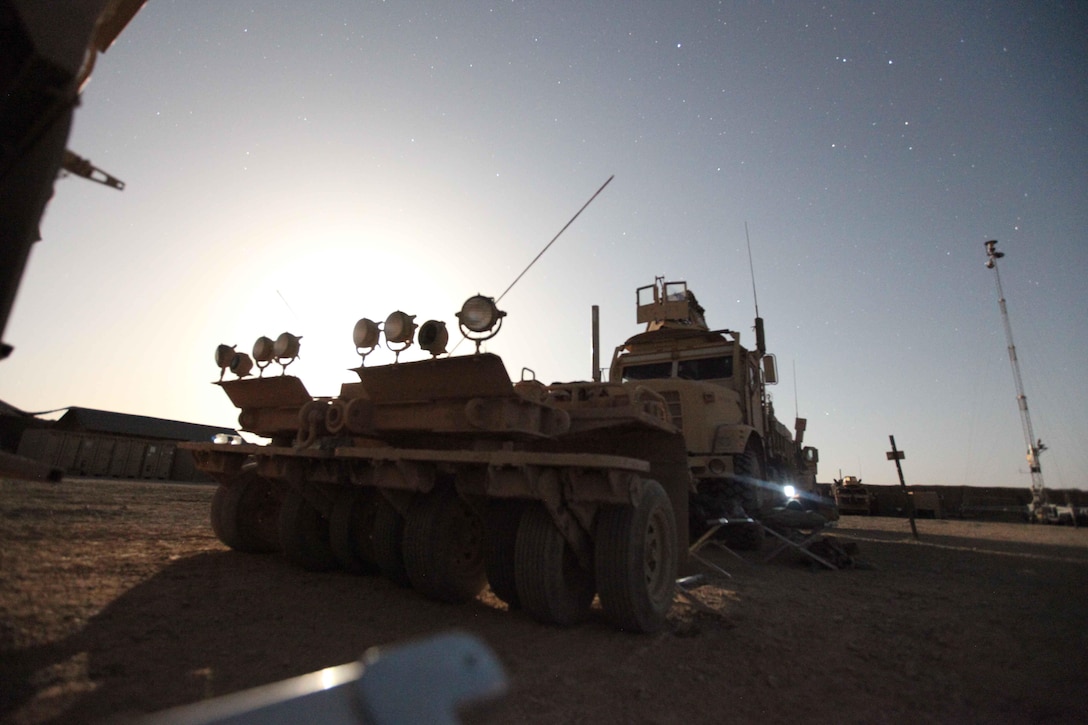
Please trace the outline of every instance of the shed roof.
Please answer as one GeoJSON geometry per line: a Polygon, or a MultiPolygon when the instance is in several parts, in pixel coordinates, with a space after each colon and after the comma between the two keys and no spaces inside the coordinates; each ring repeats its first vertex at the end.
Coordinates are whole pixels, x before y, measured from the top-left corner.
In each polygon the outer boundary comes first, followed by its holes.
{"type": "Polygon", "coordinates": [[[0,400],[0,416],[23,418],[29,417],[29,414],[4,401],[0,400]]]}
{"type": "Polygon", "coordinates": [[[72,407],[58,420],[55,427],[62,430],[89,432],[183,441],[207,441],[217,434],[227,434],[236,435],[237,431],[232,429],[143,416],[78,407],[72,407]]]}

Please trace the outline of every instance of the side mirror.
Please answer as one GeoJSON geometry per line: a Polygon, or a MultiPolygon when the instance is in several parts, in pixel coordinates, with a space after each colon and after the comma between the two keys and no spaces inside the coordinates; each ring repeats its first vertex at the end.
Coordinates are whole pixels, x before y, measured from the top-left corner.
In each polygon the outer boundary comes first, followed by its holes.
{"type": "Polygon", "coordinates": [[[765,384],[773,385],[778,383],[776,361],[774,355],[764,355],[762,359],[763,363],[764,379],[765,384]]]}
{"type": "Polygon", "coordinates": [[[814,447],[808,446],[802,449],[803,459],[808,463],[818,463],[819,459],[818,449],[814,447]]]}

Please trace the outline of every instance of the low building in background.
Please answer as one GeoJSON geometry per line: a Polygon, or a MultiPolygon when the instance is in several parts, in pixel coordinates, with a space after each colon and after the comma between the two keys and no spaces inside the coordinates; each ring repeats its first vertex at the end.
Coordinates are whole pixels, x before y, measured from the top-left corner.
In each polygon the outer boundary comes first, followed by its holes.
{"type": "Polygon", "coordinates": [[[58,421],[45,421],[5,404],[0,404],[0,436],[4,449],[60,470],[67,476],[101,478],[185,481],[206,481],[210,480],[195,468],[191,455],[176,446],[180,441],[210,441],[218,435],[237,436],[237,431],[233,429],[72,406],[58,421]]]}

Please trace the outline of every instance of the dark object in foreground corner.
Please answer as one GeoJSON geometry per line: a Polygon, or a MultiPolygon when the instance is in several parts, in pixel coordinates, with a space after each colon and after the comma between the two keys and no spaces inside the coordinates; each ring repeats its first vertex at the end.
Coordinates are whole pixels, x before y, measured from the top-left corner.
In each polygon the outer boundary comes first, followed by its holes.
{"type": "Polygon", "coordinates": [[[362,723],[373,725],[412,723],[458,723],[457,707],[496,698],[506,693],[507,681],[503,668],[492,650],[477,637],[461,632],[450,632],[413,643],[367,650],[359,661],[334,667],[208,701],[165,711],[140,720],[141,725],[240,725],[304,723],[319,725],[362,723]]]}
{"type": "Polygon", "coordinates": [[[12,478],[22,480],[47,481],[57,483],[62,480],[63,473],[60,469],[20,456],[0,451],[0,478],[12,478]]]}

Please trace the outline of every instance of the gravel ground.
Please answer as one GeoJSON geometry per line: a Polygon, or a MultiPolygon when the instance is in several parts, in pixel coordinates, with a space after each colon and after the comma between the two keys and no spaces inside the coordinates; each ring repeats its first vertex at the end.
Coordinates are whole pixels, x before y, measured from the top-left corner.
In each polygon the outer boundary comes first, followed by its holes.
{"type": "Polygon", "coordinates": [[[832,534],[841,543],[856,542],[860,567],[836,572],[815,570],[789,553],[763,563],[771,545],[738,559],[724,551],[706,550],[708,558],[732,573],[732,579],[711,573],[693,593],[700,606],[677,599],[664,632],[643,637],[615,632],[596,609],[592,620],[574,628],[545,627],[506,607],[488,592],[466,605],[442,605],[379,578],[299,571],[278,557],[235,553],[217,541],[208,523],[211,486],[99,481],[44,484],[0,480],[0,722],[21,723],[119,721],[355,660],[369,647],[403,642],[453,628],[475,633],[498,654],[512,685],[502,699],[464,714],[473,723],[699,723],[703,722],[818,723],[1068,723],[1088,721],[1084,692],[1088,662],[1088,530],[952,520],[919,521],[920,540],[914,541],[906,520],[844,516],[832,534]]]}

